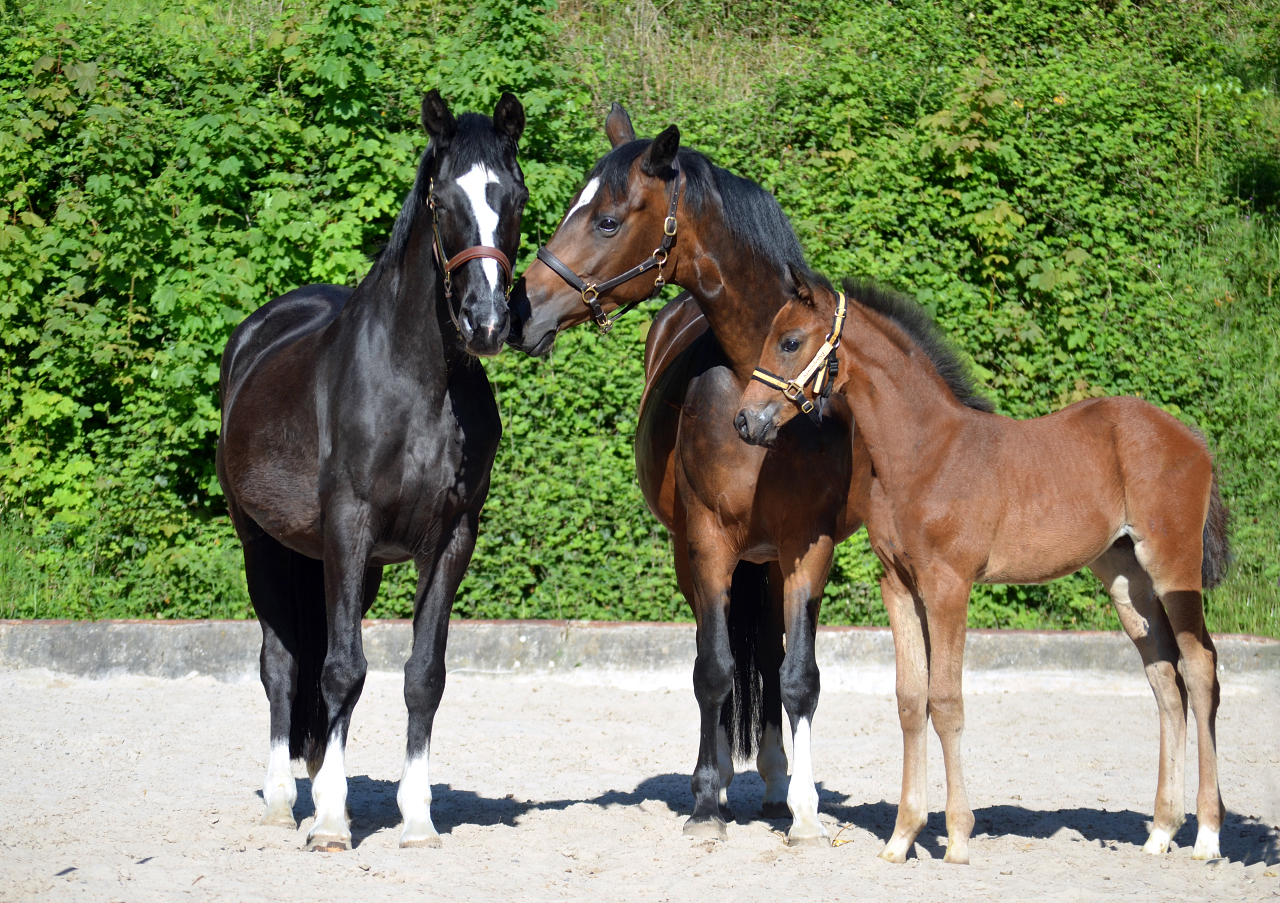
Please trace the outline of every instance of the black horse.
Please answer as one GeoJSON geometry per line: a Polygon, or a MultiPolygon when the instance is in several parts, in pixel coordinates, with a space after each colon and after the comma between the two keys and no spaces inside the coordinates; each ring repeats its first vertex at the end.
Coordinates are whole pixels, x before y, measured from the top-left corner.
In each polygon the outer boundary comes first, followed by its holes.
{"type": "Polygon", "coordinates": [[[453,115],[434,89],[424,98],[420,119],[431,140],[385,249],[357,288],[310,284],[265,304],[236,329],[226,347],[221,366],[222,428],[217,450],[217,472],[243,546],[249,592],[262,627],[261,677],[271,707],[271,750],[264,789],[265,823],[294,827],[292,759],[303,758],[311,775],[316,817],[307,842],[312,849],[337,850],[350,846],[344,754],[350,718],[366,677],[360,621],[376,596],[384,565],[413,559],[417,568],[413,650],[404,670],[409,739],[397,798],[403,819],[401,846],[439,845],[430,814],[429,747],[433,719],[443,692],[448,622],[455,594],[472,554],[502,426],[487,376],[472,356],[499,353],[510,327],[506,299],[527,193],[516,155],[526,116],[517,98],[504,93],[491,118],[476,114],[453,115]]]}

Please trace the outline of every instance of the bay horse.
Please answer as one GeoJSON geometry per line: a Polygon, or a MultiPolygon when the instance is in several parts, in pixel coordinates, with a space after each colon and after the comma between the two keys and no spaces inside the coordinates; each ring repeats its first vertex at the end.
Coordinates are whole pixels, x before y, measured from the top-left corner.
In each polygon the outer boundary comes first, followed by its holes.
{"type": "Polygon", "coordinates": [[[535,355],[548,352],[558,332],[591,319],[605,329],[621,311],[647,298],[668,281],[688,291],[665,307],[651,325],[645,348],[646,383],[634,440],[639,483],[649,508],[673,536],[676,579],[697,621],[697,654],[692,683],[701,714],[698,755],[692,781],[695,809],[683,828],[687,835],[727,839],[727,788],[733,777],[733,762],[758,750],[755,762],[766,786],[761,811],[768,818],[792,816],[788,842],[828,844],[812,773],[811,727],[821,685],[813,648],[821,595],[836,544],[860,528],[870,470],[865,450],[849,447],[847,426],[804,421],[784,430],[772,451],[741,443],[731,423],[774,314],[785,301],[789,265],[804,265],[803,250],[777,201],[764,188],[714,165],[702,154],[680,146],[679,128],[672,126],[651,140],[638,140],[625,109],[615,103],[605,123],[612,150],[596,163],[556,231],[512,291],[512,346],[535,355]],[[784,705],[792,728],[794,760],[790,776],[780,727],[784,705]]]}
{"type": "Polygon", "coordinates": [[[1215,648],[1204,622],[1202,590],[1219,584],[1228,559],[1227,512],[1220,498],[1212,458],[1201,435],[1148,402],[1131,396],[1080,400],[1053,414],[1022,421],[996,415],[979,403],[966,373],[923,308],[909,299],[849,281],[839,294],[818,278],[795,271],[792,298],[775,316],[754,380],[745,391],[734,423],[745,442],[768,447],[802,409],[813,406],[811,378],[822,370],[833,374],[830,399],[850,411],[848,445],[860,434],[874,467],[866,521],[871,545],[886,570],[881,586],[894,637],[899,715],[904,739],[903,788],[894,832],[880,856],[901,863],[926,822],[926,729],[929,717],[941,741],[947,782],[947,862],[967,862],[973,821],[963,777],[959,744],[964,723],[961,674],[971,585],[1042,583],[1089,567],[1108,589],[1121,623],[1140,654],[1161,715],[1160,759],[1153,825],[1144,850],[1162,855],[1184,818],[1183,791],[1187,698],[1195,714],[1199,757],[1198,830],[1192,858],[1217,858],[1224,811],[1218,786],[1215,721],[1220,697],[1215,648]]]}
{"type": "Polygon", "coordinates": [[[221,365],[222,428],[217,447],[217,473],[243,546],[249,593],[262,627],[261,676],[270,707],[270,755],[263,791],[266,824],[294,827],[296,791],[290,760],[303,758],[311,775],[316,817],[307,839],[308,848],[331,851],[349,848],[351,836],[346,806],[345,745],[352,711],[366,679],[360,620],[376,597],[384,565],[413,559],[417,569],[412,652],[406,664],[404,694],[408,712],[407,752],[397,798],[403,821],[401,847],[440,845],[430,814],[429,750],[433,720],[443,692],[448,623],[455,594],[472,554],[502,427],[488,378],[473,356],[499,353],[509,328],[507,297],[527,193],[516,155],[526,116],[517,98],[504,93],[491,117],[470,113],[455,117],[435,89],[422,102],[421,121],[430,141],[386,247],[356,288],[310,284],[266,303],[233,331],[221,365]]]}

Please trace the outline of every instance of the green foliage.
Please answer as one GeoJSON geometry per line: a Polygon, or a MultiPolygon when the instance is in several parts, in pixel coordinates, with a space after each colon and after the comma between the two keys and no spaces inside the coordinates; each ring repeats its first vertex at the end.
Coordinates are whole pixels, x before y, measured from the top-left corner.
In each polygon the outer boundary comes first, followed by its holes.
{"type": "MultiPolygon", "coordinates": [[[[456,109],[490,110],[503,89],[520,95],[530,119],[521,155],[530,191],[521,262],[551,233],[585,170],[606,147],[599,126],[609,100],[627,103],[642,135],[677,121],[687,142],[776,192],[816,266],[834,276],[858,272],[918,295],[959,344],[1003,414],[1031,417],[1096,394],[1140,394],[1205,431],[1218,457],[1224,497],[1235,515],[1237,560],[1231,581],[1208,599],[1213,628],[1280,633],[1280,493],[1277,294],[1280,289],[1280,9],[1275,2],[1158,4],[1051,2],[767,3],[492,0],[465,5],[447,0],[335,0],[315,5],[233,0],[223,7],[142,0],[117,4],[8,4],[0,20],[0,345],[4,378],[0,383],[0,614],[90,617],[248,615],[237,548],[212,472],[218,355],[231,329],[262,302],[306,282],[355,283],[391,227],[425,141],[416,119],[422,91],[437,86],[456,109]]],[[[506,427],[476,555],[456,607],[464,617],[685,618],[671,569],[668,536],[645,509],[635,484],[631,445],[646,323],[638,313],[603,343],[585,329],[563,336],[553,357],[539,362],[510,353],[486,362],[506,427]]],[[[1113,614],[1088,574],[1041,587],[977,587],[970,620],[980,626],[1113,626],[1113,614]]],[[[822,615],[830,623],[884,623],[876,564],[861,533],[838,549],[822,615]]],[[[412,603],[412,568],[390,569],[375,614],[406,615],[412,603]]]]}

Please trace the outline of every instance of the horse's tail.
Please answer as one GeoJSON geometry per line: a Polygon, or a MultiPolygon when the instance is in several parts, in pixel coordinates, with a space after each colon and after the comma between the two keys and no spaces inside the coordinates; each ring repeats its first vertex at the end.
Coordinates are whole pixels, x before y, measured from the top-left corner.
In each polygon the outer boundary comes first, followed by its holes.
{"type": "Polygon", "coordinates": [[[767,618],[770,603],[767,565],[739,560],[732,577],[728,628],[730,645],[734,662],[734,678],[727,713],[727,727],[732,755],[739,760],[749,759],[758,747],[762,725],[763,701],[763,683],[758,658],[760,633],[767,618]]]}
{"type": "Polygon", "coordinates": [[[293,592],[294,635],[296,639],[295,657],[297,672],[290,724],[290,756],[295,759],[302,758],[312,766],[322,762],[327,743],[328,727],[327,709],[321,689],[321,677],[328,645],[323,569],[323,562],[289,550],[293,592]]]}
{"type": "Polygon", "coordinates": [[[1229,536],[1229,511],[1221,500],[1217,475],[1215,466],[1212,478],[1208,511],[1203,530],[1202,587],[1208,590],[1217,587],[1225,578],[1230,559],[1229,536]]]}

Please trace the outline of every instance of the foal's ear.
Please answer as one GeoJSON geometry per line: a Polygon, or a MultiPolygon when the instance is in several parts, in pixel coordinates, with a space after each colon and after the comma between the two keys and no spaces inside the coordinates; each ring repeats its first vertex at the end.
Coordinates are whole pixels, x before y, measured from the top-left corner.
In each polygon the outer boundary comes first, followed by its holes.
{"type": "Polygon", "coordinates": [[[497,133],[510,139],[513,144],[517,146],[526,124],[524,108],[518,99],[512,93],[504,92],[496,105],[493,118],[494,126],[497,133]]]}
{"type": "Polygon", "coordinates": [[[810,308],[816,308],[816,301],[812,286],[803,271],[794,265],[788,264],[788,270],[791,283],[798,300],[810,308]]]}
{"type": "Polygon", "coordinates": [[[636,140],[636,135],[627,111],[618,103],[614,101],[605,123],[605,131],[612,147],[617,147],[623,144],[636,140]]]}
{"type": "Polygon", "coordinates": [[[441,145],[447,145],[457,131],[456,122],[446,103],[436,89],[432,89],[423,98],[421,109],[421,122],[424,129],[433,140],[441,145]]]}
{"type": "Polygon", "coordinates": [[[641,168],[644,173],[654,178],[665,178],[668,174],[679,150],[680,138],[680,132],[677,126],[671,125],[655,138],[642,159],[641,168]]]}

